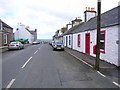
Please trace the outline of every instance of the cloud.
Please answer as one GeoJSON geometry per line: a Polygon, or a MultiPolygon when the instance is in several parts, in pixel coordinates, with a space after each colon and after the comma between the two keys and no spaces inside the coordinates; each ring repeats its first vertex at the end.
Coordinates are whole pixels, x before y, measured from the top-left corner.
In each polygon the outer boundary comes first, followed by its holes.
{"type": "MultiPolygon", "coordinates": [[[[38,37],[41,38],[51,38],[55,31],[63,27],[64,26],[69,22],[79,16],[83,19],[83,13],[85,9],[86,6],[95,7],[96,9],[97,5],[97,0],[0,0],[0,15],[2,20],[14,28],[14,32],[17,27],[17,23],[21,22],[22,23],[26,25],[31,27],[32,28],[37,28],[38,32],[38,37]]],[[[116,6],[117,6],[117,2],[120,0],[110,0],[112,1],[106,0],[101,0],[102,2],[102,12],[106,12],[105,11],[110,9],[116,6]],[[105,5],[109,2],[109,4],[105,5]]]]}

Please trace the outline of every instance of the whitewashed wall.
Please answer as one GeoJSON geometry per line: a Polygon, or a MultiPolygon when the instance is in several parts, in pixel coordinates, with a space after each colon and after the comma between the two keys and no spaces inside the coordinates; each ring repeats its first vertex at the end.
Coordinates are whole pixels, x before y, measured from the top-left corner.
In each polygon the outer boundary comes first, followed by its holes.
{"type": "MultiPolygon", "coordinates": [[[[100,30],[106,30],[105,41],[105,53],[100,53],[100,58],[110,63],[118,66],[118,44],[116,42],[118,39],[118,27],[116,26],[112,26],[114,27],[103,28],[100,30]]],[[[93,31],[83,32],[73,34],[73,49],[81,52],[85,53],[85,35],[86,33],[90,33],[90,55],[94,56],[94,57],[97,55],[93,54],[93,46],[96,45],[96,40],[97,30],[91,30],[93,31]],[[78,34],[80,34],[80,42],[81,40],[80,44],[80,47],[78,47],[78,34]]]]}
{"type": "MultiPolygon", "coordinates": [[[[116,42],[118,39],[118,27],[116,26],[112,26],[114,27],[103,28],[100,30],[106,30],[105,41],[105,53],[100,53],[100,58],[112,64],[114,64],[118,66],[118,44],[116,42]]],[[[93,42],[91,43],[90,44],[90,55],[94,56],[94,57],[97,55],[93,54],[93,46],[96,45],[96,34],[97,34],[96,30],[94,30],[90,32],[90,42],[93,42]]]]}
{"type": "Polygon", "coordinates": [[[85,53],[85,33],[87,32],[81,32],[79,33],[73,34],[73,49],[76,50],[80,51],[81,52],[85,53]],[[78,34],[80,34],[80,47],[78,47],[78,34]]]}
{"type": "Polygon", "coordinates": [[[113,26],[115,27],[106,28],[106,41],[105,54],[103,53],[101,53],[100,57],[101,55],[101,59],[107,60],[105,61],[112,63],[110,64],[114,64],[118,66],[118,44],[116,42],[118,39],[118,27],[117,26],[113,26]]]}
{"type": "Polygon", "coordinates": [[[15,39],[19,38],[23,38],[28,39],[29,43],[32,43],[32,38],[31,40],[32,37],[30,33],[30,32],[25,29],[25,25],[21,25],[21,27],[20,25],[18,30],[16,30],[15,35],[15,39]]]}
{"type": "Polygon", "coordinates": [[[65,45],[66,47],[66,36],[67,35],[63,36],[64,47],[65,45]]]}
{"type": "MultiPolygon", "coordinates": [[[[119,47],[118,52],[118,63],[120,67],[120,24],[118,27],[118,39],[119,37],[118,42],[118,49],[119,47]]],[[[119,1],[119,3],[120,3],[120,2],[119,1]]]]}
{"type": "Polygon", "coordinates": [[[66,46],[69,48],[72,48],[72,43],[73,45],[72,40],[73,42],[72,38],[72,34],[68,35],[65,35],[64,38],[64,46],[66,46]],[[70,45],[69,42],[69,35],[70,37],[70,45]],[[66,41],[66,36],[67,38],[67,42],[66,41]],[[67,43],[68,44],[67,45],[65,44],[67,43]]]}

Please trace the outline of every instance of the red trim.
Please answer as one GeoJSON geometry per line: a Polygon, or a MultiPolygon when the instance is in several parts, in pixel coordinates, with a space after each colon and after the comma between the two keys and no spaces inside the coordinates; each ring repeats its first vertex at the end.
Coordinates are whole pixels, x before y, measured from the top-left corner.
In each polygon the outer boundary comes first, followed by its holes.
{"type": "Polygon", "coordinates": [[[101,49],[100,50],[101,53],[105,53],[106,45],[106,30],[102,30],[101,33],[104,33],[104,49],[105,50],[101,49]]]}

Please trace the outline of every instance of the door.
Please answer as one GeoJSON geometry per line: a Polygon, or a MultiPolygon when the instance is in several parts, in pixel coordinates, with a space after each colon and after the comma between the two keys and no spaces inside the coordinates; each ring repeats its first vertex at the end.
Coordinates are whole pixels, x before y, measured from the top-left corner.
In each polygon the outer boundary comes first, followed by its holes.
{"type": "Polygon", "coordinates": [[[85,37],[86,39],[85,44],[86,42],[85,46],[85,50],[86,54],[90,54],[90,33],[87,33],[85,37]]]}

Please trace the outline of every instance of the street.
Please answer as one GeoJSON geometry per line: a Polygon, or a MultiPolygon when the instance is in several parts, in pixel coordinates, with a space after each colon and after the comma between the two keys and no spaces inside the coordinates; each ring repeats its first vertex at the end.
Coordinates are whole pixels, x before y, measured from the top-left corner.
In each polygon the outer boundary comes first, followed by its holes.
{"type": "Polygon", "coordinates": [[[66,52],[64,51],[53,51],[52,47],[50,45],[46,44],[39,44],[37,45],[32,45],[25,47],[25,49],[20,50],[8,51],[3,53],[2,66],[2,87],[5,88],[118,88],[117,86],[113,84],[110,80],[104,77],[103,77],[94,70],[82,62],[78,60],[66,52]]]}

